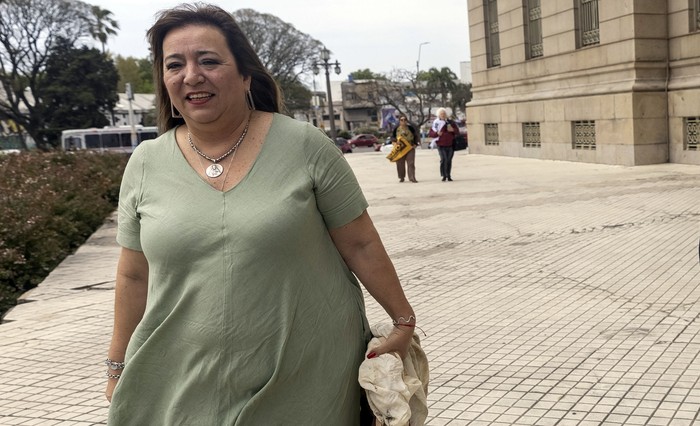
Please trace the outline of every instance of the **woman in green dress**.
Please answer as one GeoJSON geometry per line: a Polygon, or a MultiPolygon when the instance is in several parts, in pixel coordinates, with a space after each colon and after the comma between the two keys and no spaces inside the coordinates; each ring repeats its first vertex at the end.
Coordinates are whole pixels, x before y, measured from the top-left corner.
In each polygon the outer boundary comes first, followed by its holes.
{"type": "Polygon", "coordinates": [[[278,88],[229,13],[215,6],[196,4],[163,11],[148,33],[153,56],[161,136],[136,147],[124,174],[120,195],[117,239],[122,248],[117,273],[113,337],[108,352],[106,397],[110,400],[109,425],[358,425],[361,390],[356,379],[369,336],[360,282],[395,322],[394,333],[370,357],[393,351],[405,356],[415,327],[415,314],[404,294],[394,268],[366,210],[367,203],[352,172],[339,150],[319,129],[279,114],[281,101],[278,88]]]}

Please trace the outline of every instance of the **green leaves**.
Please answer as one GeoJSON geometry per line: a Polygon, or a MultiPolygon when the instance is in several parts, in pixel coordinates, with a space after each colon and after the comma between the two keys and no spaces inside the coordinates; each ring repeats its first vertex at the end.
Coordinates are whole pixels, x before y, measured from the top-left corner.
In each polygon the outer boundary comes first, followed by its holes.
{"type": "Polygon", "coordinates": [[[104,221],[117,204],[120,181],[127,160],[126,156],[114,154],[76,153],[34,153],[0,156],[0,314],[13,304],[16,297],[37,285],[62,260],[84,242],[104,221]]]}

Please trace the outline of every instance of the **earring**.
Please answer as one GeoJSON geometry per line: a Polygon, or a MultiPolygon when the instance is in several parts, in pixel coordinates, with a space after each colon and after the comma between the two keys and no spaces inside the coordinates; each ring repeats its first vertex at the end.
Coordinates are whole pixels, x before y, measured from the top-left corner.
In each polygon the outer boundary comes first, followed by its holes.
{"type": "Polygon", "coordinates": [[[252,93],[250,89],[248,89],[245,93],[245,97],[246,103],[249,109],[249,110],[254,111],[255,109],[255,105],[252,93]]]}
{"type": "Polygon", "coordinates": [[[182,118],[182,115],[181,115],[178,110],[177,113],[174,107],[171,102],[170,106],[171,110],[171,117],[174,118],[182,118]]]}

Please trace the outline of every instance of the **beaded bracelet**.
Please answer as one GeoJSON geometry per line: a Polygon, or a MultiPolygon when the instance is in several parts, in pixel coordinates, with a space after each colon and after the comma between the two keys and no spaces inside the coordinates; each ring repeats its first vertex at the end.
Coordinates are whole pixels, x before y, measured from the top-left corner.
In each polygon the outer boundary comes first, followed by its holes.
{"type": "Polygon", "coordinates": [[[124,369],[126,363],[122,362],[117,362],[107,358],[104,362],[104,364],[108,366],[111,370],[120,370],[124,369]]]}
{"type": "Polygon", "coordinates": [[[121,374],[111,374],[108,372],[105,373],[106,377],[107,377],[111,379],[119,379],[121,376],[121,374]]]}

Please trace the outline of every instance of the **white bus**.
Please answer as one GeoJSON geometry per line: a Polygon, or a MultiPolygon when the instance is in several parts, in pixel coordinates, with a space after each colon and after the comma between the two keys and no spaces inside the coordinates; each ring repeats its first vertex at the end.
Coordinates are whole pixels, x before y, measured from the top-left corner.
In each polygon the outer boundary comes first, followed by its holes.
{"type": "MultiPolygon", "coordinates": [[[[131,141],[131,126],[120,126],[114,127],[63,130],[61,138],[61,145],[62,149],[67,151],[80,150],[88,150],[131,153],[135,147],[131,141]]],[[[156,138],[158,135],[157,127],[152,127],[136,126],[136,145],[140,144],[142,141],[156,138]]]]}

